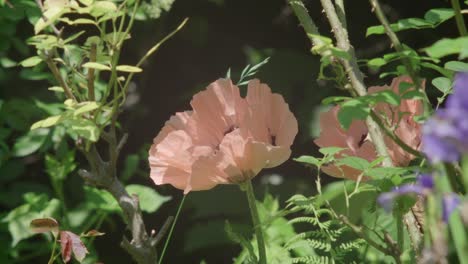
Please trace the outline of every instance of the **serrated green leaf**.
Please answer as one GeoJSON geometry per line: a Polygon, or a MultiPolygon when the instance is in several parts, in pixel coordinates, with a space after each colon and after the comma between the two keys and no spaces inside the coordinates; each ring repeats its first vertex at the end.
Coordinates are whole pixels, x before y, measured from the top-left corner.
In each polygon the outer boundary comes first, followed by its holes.
{"type": "Polygon", "coordinates": [[[130,195],[136,194],[140,203],[141,210],[150,213],[154,213],[159,209],[162,204],[172,199],[172,197],[168,196],[163,196],[157,193],[153,188],[148,187],[141,185],[134,184],[126,186],[125,188],[130,195]]]}
{"type": "Polygon", "coordinates": [[[111,71],[111,68],[108,66],[100,63],[92,62],[88,62],[82,65],[83,68],[90,68],[98,70],[104,70],[111,71]]]}
{"type": "Polygon", "coordinates": [[[19,64],[24,67],[33,67],[37,65],[42,62],[42,59],[38,56],[35,56],[28,58],[20,62],[19,64]]]}
{"type": "Polygon", "coordinates": [[[138,67],[129,65],[118,65],[116,68],[117,71],[125,72],[136,73],[142,72],[142,69],[138,67]]]}

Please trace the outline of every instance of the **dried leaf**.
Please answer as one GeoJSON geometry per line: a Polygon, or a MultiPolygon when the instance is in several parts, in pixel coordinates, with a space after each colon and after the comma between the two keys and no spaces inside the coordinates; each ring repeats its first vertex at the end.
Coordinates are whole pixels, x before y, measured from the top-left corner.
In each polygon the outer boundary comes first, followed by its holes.
{"type": "Polygon", "coordinates": [[[31,220],[30,227],[34,233],[41,233],[52,232],[55,234],[57,233],[59,229],[59,225],[57,221],[53,218],[42,218],[38,219],[31,220]]]}

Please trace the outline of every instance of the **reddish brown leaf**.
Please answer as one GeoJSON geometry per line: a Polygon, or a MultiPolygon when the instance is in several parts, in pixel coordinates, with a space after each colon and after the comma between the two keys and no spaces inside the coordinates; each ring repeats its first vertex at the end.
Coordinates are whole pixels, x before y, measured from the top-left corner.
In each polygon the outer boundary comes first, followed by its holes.
{"type": "Polygon", "coordinates": [[[41,233],[52,232],[55,234],[57,233],[59,229],[59,225],[57,221],[53,218],[42,218],[38,219],[31,220],[30,227],[34,233],[41,233]]]}
{"type": "Polygon", "coordinates": [[[71,258],[71,253],[72,251],[74,256],[77,261],[81,262],[89,252],[85,246],[82,242],[79,236],[69,231],[62,231],[60,232],[60,236],[62,251],[62,258],[65,263],[67,263],[71,258]]]}
{"type": "Polygon", "coordinates": [[[106,234],[98,231],[99,230],[92,229],[94,230],[91,230],[86,233],[81,235],[83,237],[91,237],[102,236],[106,234]]]}
{"type": "Polygon", "coordinates": [[[64,263],[68,263],[70,261],[72,252],[72,242],[70,236],[69,236],[67,231],[61,231],[60,234],[60,239],[61,249],[62,261],[63,259],[64,263]]]}

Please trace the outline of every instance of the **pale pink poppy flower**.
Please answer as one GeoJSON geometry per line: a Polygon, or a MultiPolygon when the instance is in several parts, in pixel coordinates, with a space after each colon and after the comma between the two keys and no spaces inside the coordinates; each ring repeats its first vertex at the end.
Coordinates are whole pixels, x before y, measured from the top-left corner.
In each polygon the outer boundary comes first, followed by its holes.
{"type": "Polygon", "coordinates": [[[150,176],[157,185],[164,184],[170,184],[185,192],[210,189],[219,184],[241,183],[257,175],[261,169],[274,167],[279,165],[288,159],[290,155],[290,148],[298,131],[297,121],[282,97],[277,94],[273,94],[268,86],[256,80],[249,81],[246,99],[240,96],[239,88],[228,79],[219,79],[194,96],[191,102],[193,111],[178,113],[170,118],[154,140],[149,152],[149,161],[151,169],[150,176]]]}
{"type": "MultiPolygon", "coordinates": [[[[333,146],[346,148],[334,156],[337,158],[347,156],[356,156],[371,161],[375,160],[377,156],[375,148],[368,135],[368,130],[364,121],[358,120],[354,120],[351,124],[350,128],[346,131],[341,127],[337,118],[337,114],[340,106],[336,106],[326,112],[320,114],[320,123],[321,131],[320,136],[313,142],[320,147],[331,147],[333,146]]],[[[411,99],[413,100],[403,99],[399,106],[393,106],[386,103],[379,103],[373,109],[380,115],[382,120],[393,129],[395,133],[401,140],[414,149],[419,150],[421,141],[421,126],[414,121],[414,117],[423,114],[423,106],[421,100],[411,99]]],[[[385,136],[384,140],[386,144],[389,155],[396,166],[407,166],[414,156],[406,152],[391,139],[385,136]]],[[[336,177],[356,180],[362,172],[356,169],[346,166],[337,166],[330,164],[320,168],[328,175],[336,177]]],[[[405,76],[395,78],[390,86],[369,87],[369,94],[388,89],[392,89],[396,94],[400,94],[399,89],[400,83],[405,82],[411,83],[411,79],[405,76]]],[[[416,89],[412,87],[408,89],[416,89]]]]}

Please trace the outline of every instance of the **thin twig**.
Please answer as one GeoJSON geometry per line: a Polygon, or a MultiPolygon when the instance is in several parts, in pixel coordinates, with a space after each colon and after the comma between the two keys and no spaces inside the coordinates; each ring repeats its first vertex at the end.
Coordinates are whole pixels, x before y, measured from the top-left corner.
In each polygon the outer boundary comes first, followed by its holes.
{"type": "Polygon", "coordinates": [[[59,70],[56,65],[53,61],[51,57],[48,54],[47,57],[45,61],[52,73],[54,77],[59,83],[64,90],[66,97],[75,101],[76,101],[76,99],[68,85],[63,78],[60,73],[59,70]]]}
{"type": "MultiPolygon", "coordinates": [[[[91,101],[95,101],[95,91],[94,87],[95,75],[94,77],[95,69],[93,68],[88,68],[88,75],[87,79],[88,85],[88,99],[91,101]]],[[[92,45],[91,43],[90,54],[90,58],[89,56],[90,62],[95,62],[96,60],[97,46],[94,42],[92,45]]]]}

